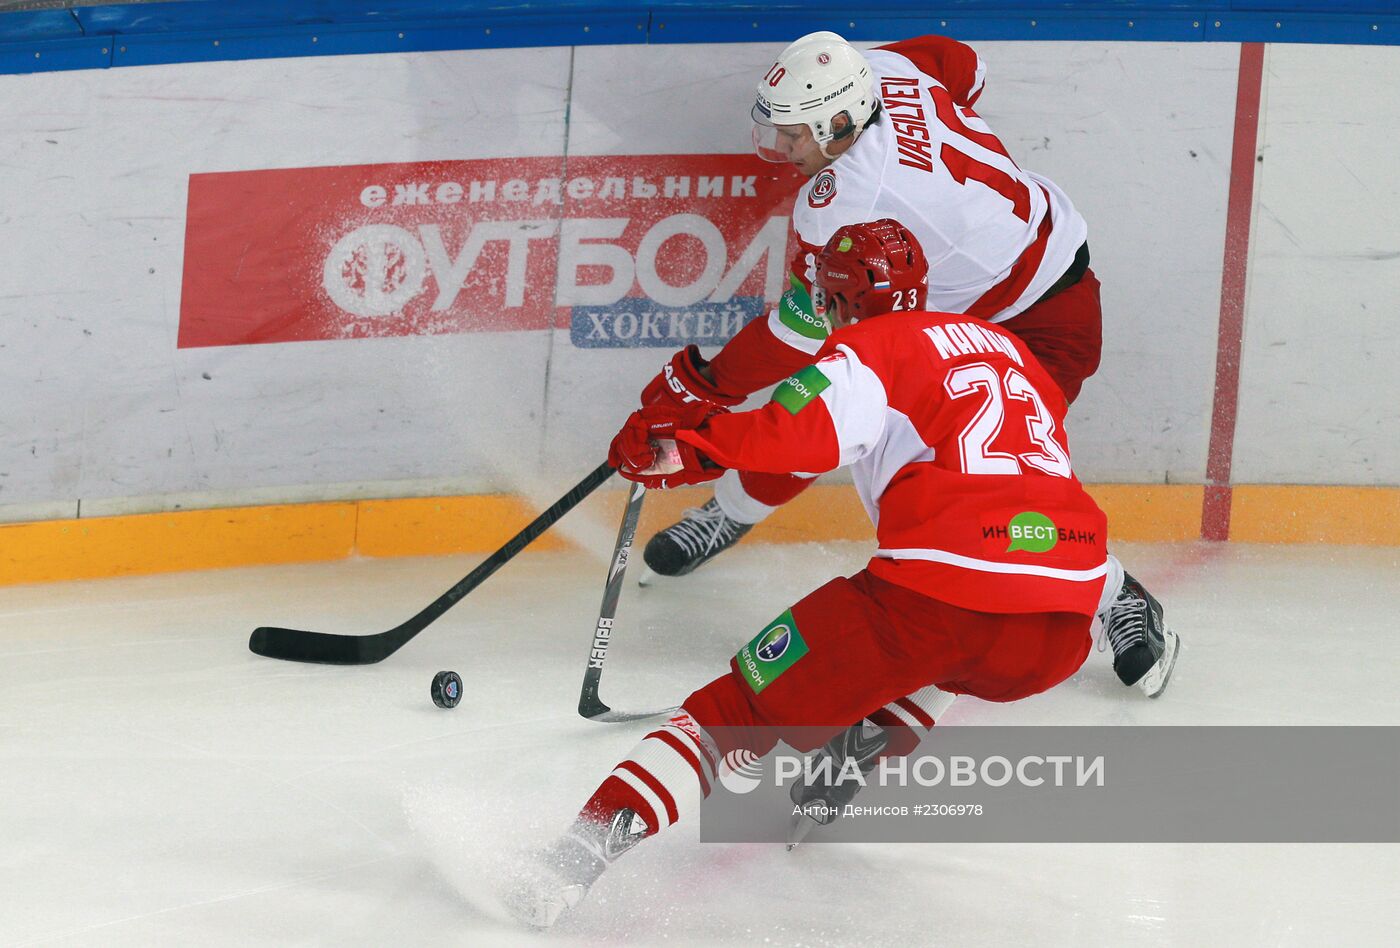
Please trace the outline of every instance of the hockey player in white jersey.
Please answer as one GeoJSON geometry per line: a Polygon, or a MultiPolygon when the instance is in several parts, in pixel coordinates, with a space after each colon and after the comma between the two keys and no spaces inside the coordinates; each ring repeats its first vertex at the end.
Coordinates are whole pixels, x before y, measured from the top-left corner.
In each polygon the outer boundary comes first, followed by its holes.
{"type": "MultiPolygon", "coordinates": [[[[809,177],[796,197],[792,223],[798,247],[791,264],[792,286],[768,317],[751,322],[707,364],[694,346],[678,355],[643,392],[642,404],[688,392],[728,407],[808,364],[831,330],[812,307],[809,294],[816,252],[840,226],[886,217],[899,220],[920,241],[929,262],[928,287],[919,307],[985,319],[1022,338],[1071,403],[1099,364],[1102,321],[1098,282],[1089,266],[1086,224],[1065,193],[1049,180],[1020,167],[973,107],[984,86],[985,66],[972,48],[945,37],[926,36],[882,46],[863,54],[834,33],[818,32],[792,42],[759,82],[752,111],[754,146],[762,158],[795,166],[809,177]]],[[[750,528],[811,484],[812,478],[733,470],[717,483],[713,498],[652,538],[643,552],[649,570],[662,575],[683,576],[737,542],[750,528]]],[[[1166,684],[1147,674],[1163,657],[1143,633],[1152,599],[1130,575],[1119,598],[1101,620],[1120,680],[1156,696],[1166,684]]]]}

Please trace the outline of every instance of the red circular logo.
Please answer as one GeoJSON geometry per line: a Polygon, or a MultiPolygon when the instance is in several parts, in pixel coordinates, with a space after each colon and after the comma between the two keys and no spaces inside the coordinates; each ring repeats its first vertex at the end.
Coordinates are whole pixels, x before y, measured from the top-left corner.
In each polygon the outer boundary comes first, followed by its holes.
{"type": "Polygon", "coordinates": [[[816,58],[818,63],[823,66],[829,64],[830,60],[830,55],[825,52],[820,52],[816,58]]]}
{"type": "Polygon", "coordinates": [[[824,169],[815,176],[812,180],[808,196],[809,205],[814,208],[824,207],[834,199],[837,190],[835,172],[829,169],[824,169]]]}

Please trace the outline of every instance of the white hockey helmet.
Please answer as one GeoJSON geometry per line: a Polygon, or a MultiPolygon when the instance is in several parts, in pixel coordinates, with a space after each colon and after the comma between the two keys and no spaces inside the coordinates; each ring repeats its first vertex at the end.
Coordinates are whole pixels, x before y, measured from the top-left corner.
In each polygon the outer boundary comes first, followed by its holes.
{"type": "Polygon", "coordinates": [[[779,148],[777,126],[808,125],[824,157],[831,158],[825,148],[829,142],[859,134],[878,107],[872,72],[863,55],[835,32],[821,31],[805,35],[788,46],[758,84],[755,104],[752,109],[754,146],[758,155],[768,161],[784,163],[790,159],[779,148]],[[851,122],[838,134],[832,130],[833,119],[845,112],[851,122]]]}

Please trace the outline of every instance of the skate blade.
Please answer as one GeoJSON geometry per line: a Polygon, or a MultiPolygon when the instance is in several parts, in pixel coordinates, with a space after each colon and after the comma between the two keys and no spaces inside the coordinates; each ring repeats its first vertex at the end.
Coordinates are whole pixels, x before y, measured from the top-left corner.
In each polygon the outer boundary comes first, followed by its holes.
{"type": "Polygon", "coordinates": [[[581,884],[564,882],[552,873],[540,867],[527,865],[517,869],[517,875],[495,894],[499,907],[517,922],[529,928],[541,931],[551,928],[566,914],[582,902],[589,888],[581,884]]]}
{"type": "Polygon", "coordinates": [[[561,892],[547,895],[509,897],[505,901],[505,906],[517,922],[529,928],[539,931],[544,931],[553,927],[562,916],[582,901],[582,892],[561,892]]]}
{"type": "Polygon", "coordinates": [[[1150,698],[1158,698],[1165,690],[1169,682],[1180,651],[1179,637],[1169,628],[1165,628],[1164,633],[1165,648],[1163,654],[1138,683],[1138,687],[1150,698]]]}
{"type": "Polygon", "coordinates": [[[816,827],[823,824],[802,813],[798,813],[793,818],[789,828],[788,840],[786,846],[788,852],[794,850],[810,833],[816,827]]]}
{"type": "Polygon", "coordinates": [[[638,577],[637,583],[639,587],[648,587],[658,575],[648,567],[644,566],[638,577]]]}

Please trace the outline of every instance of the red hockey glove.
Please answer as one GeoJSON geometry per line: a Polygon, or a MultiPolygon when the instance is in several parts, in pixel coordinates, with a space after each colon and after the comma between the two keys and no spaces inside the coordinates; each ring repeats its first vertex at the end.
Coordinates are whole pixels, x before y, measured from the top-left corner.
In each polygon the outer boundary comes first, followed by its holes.
{"type": "Polygon", "coordinates": [[[610,444],[608,459],[611,466],[621,471],[639,471],[651,467],[657,460],[657,441],[674,440],[676,431],[695,426],[683,424],[670,410],[671,405],[656,405],[633,412],[610,444]]]}
{"type": "Polygon", "coordinates": [[[697,428],[708,416],[742,403],[743,397],[725,395],[703,376],[702,369],[708,364],[695,345],[690,345],[672,356],[661,372],[647,384],[641,395],[641,411],[633,413],[611,444],[608,457],[612,466],[620,470],[625,466],[637,471],[649,467],[655,459],[653,442],[664,439],[674,439],[675,430],[697,428]]]}
{"type": "Polygon", "coordinates": [[[719,478],[724,470],[687,443],[676,441],[674,435],[679,427],[673,419],[649,420],[648,415],[654,413],[654,409],[645,409],[632,414],[614,439],[609,452],[609,461],[625,479],[643,483],[648,489],[667,489],[679,486],[702,483],[719,478]]]}
{"type": "Polygon", "coordinates": [[[644,389],[641,395],[641,404],[644,409],[655,407],[664,409],[681,423],[680,427],[695,428],[712,413],[739,405],[745,398],[723,394],[700,371],[709,364],[701,355],[697,346],[691,345],[675,354],[663,369],[644,389]]]}

